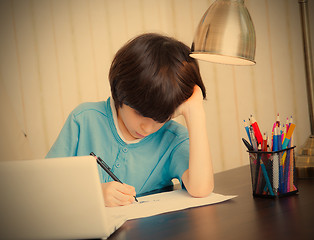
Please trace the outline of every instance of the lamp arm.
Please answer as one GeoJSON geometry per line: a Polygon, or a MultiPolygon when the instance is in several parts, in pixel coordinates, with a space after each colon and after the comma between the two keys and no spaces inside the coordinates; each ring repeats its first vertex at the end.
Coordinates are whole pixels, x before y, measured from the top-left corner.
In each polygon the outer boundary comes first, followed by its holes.
{"type": "Polygon", "coordinates": [[[311,47],[310,32],[309,28],[308,7],[308,1],[306,0],[298,0],[300,9],[300,13],[302,29],[303,40],[304,50],[305,70],[306,72],[306,83],[308,102],[309,113],[311,132],[311,136],[314,136],[314,123],[313,106],[314,90],[313,67],[312,56],[311,47]]]}

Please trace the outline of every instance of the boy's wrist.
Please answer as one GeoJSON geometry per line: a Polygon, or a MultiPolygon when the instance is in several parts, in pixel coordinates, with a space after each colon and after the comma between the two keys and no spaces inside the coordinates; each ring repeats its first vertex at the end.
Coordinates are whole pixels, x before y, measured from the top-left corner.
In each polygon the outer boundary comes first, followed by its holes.
{"type": "Polygon", "coordinates": [[[202,102],[201,104],[194,106],[190,106],[189,108],[182,112],[182,114],[186,122],[187,126],[194,122],[200,122],[200,120],[205,120],[205,112],[202,102]]]}

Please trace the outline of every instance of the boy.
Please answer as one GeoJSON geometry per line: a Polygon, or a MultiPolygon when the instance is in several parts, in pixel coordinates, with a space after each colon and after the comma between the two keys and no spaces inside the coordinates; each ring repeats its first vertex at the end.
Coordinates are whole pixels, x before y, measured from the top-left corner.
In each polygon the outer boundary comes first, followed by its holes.
{"type": "Polygon", "coordinates": [[[113,172],[124,184],[113,181],[106,172],[99,168],[104,198],[106,206],[118,206],[132,203],[135,195],[168,186],[172,184],[171,179],[177,178],[193,197],[203,197],[209,195],[214,188],[213,173],[206,128],[205,112],[203,106],[203,100],[206,96],[205,88],[201,78],[197,61],[189,56],[190,50],[186,45],[174,39],[157,34],[143,34],[126,43],[116,54],[109,72],[109,78],[112,97],[105,102],[85,103],[78,106],[69,116],[56,141],[46,157],[59,157],[88,155],[93,152],[108,164],[113,172]],[[187,129],[171,119],[182,114],[187,124],[187,129]]]}

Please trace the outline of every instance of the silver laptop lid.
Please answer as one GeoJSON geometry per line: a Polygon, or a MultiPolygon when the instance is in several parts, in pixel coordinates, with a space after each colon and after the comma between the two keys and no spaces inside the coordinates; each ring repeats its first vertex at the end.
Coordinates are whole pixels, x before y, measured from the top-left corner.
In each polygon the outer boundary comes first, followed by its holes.
{"type": "Polygon", "coordinates": [[[2,239],[75,239],[107,237],[111,232],[106,227],[107,223],[105,214],[106,212],[95,158],[88,156],[84,157],[77,157],[31,160],[0,162],[0,234],[2,239]]]}

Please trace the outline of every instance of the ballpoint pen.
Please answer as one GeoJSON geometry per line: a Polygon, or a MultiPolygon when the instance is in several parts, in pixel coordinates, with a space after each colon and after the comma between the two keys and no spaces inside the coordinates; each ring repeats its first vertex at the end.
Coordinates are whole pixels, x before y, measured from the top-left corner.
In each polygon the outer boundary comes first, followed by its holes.
{"type": "Polygon", "coordinates": [[[258,150],[257,143],[253,130],[253,127],[251,126],[249,126],[249,131],[251,138],[252,146],[254,150],[255,151],[257,151],[258,150]]]}
{"type": "Polygon", "coordinates": [[[254,151],[254,149],[246,139],[242,138],[243,143],[244,143],[248,150],[249,151],[254,151]]]}
{"type": "MultiPolygon", "coordinates": [[[[97,162],[109,175],[113,180],[118,182],[121,183],[122,183],[111,171],[109,166],[99,157],[98,157],[92,152],[91,151],[90,155],[96,158],[97,162]]],[[[134,197],[135,201],[138,202],[137,198],[136,197],[135,195],[134,197]]]]}

